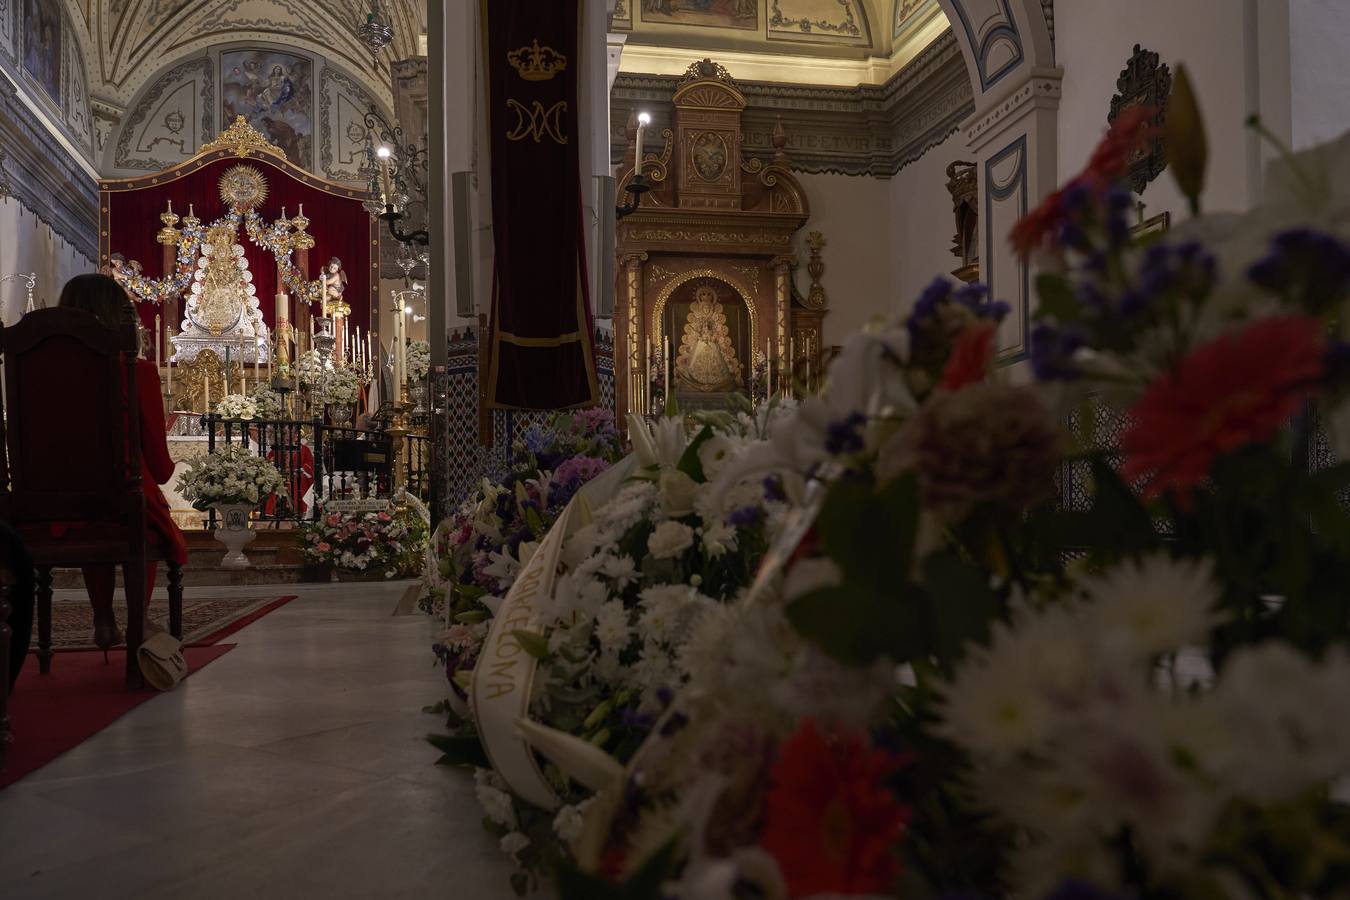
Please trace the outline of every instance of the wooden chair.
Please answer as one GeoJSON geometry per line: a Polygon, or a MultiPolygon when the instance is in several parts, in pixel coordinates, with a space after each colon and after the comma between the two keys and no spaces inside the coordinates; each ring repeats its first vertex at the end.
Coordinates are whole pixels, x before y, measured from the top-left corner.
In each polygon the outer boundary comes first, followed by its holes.
{"type": "Polygon", "coordinates": [[[36,570],[39,672],[47,674],[51,666],[52,568],[100,564],[122,564],[127,599],[126,684],[138,689],[143,683],[136,656],[143,638],[146,571],[149,560],[168,562],[171,634],[181,639],[181,566],[167,559],[162,547],[147,539],[146,501],[143,487],[136,377],[137,342],[133,327],[112,331],[84,311],[49,307],[28,313],[13,327],[0,328],[0,345],[5,387],[0,403],[0,441],[8,448],[8,465],[0,454],[0,492],[4,492],[10,520],[25,542],[36,570]]]}
{"type": "Polygon", "coordinates": [[[34,600],[33,566],[17,533],[8,524],[4,509],[0,503],[0,772],[6,767],[9,746],[13,740],[8,711],[8,701],[27,654],[31,634],[34,600]]]}

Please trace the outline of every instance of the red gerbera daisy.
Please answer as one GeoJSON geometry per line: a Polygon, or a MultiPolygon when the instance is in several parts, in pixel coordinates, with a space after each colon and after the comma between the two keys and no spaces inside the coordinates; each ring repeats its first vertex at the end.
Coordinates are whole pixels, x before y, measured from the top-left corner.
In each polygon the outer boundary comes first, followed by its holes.
{"type": "Polygon", "coordinates": [[[862,736],[855,734],[824,735],[810,718],[780,748],[780,755],[771,772],[771,788],[766,798],[762,847],[777,860],[792,899],[824,893],[848,895],[885,892],[893,887],[902,867],[895,849],[911,816],[911,809],[900,802],[884,782],[906,762],[900,757],[870,748],[862,736]]]}
{"type": "Polygon", "coordinates": [[[1061,189],[1049,195],[1040,205],[1017,222],[1010,234],[1010,241],[1018,254],[1024,257],[1053,237],[1072,213],[1064,199],[1070,189],[1086,187],[1099,196],[1124,177],[1130,157],[1140,145],[1157,135],[1156,117],[1157,109],[1150,106],[1136,106],[1123,111],[1115,120],[1094,151],[1085,169],[1061,189]]]}
{"type": "Polygon", "coordinates": [[[1298,410],[1303,401],[1318,390],[1325,368],[1326,336],[1316,317],[1286,316],[1264,319],[1235,334],[1226,334],[1193,350],[1174,370],[1155,381],[1129,412],[1131,425],[1121,439],[1126,459],[1121,471],[1127,481],[1146,477],[1145,494],[1152,497],[1172,489],[1184,502],[1193,488],[1207,476],[1216,457],[1246,445],[1271,439],[1298,410]]]}
{"type": "Polygon", "coordinates": [[[993,356],[996,325],[986,320],[968,326],[959,333],[954,341],[952,350],[943,372],[941,386],[949,390],[954,390],[983,381],[987,374],[993,356]]]}

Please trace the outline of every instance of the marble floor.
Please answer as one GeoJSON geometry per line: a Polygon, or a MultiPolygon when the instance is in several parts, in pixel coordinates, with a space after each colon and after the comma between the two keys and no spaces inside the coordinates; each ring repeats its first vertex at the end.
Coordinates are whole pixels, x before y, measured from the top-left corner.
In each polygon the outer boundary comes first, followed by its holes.
{"type": "Polygon", "coordinates": [[[443,683],[429,656],[429,621],[423,616],[391,617],[405,582],[369,585],[293,585],[276,588],[208,588],[215,596],[231,590],[301,596],[230,638],[239,647],[188,679],[175,691],[146,702],[92,739],[0,793],[0,898],[169,898],[457,898],[491,900],[510,897],[509,868],[481,826],[471,776],[431,765],[437,754],[422,738],[441,723],[420,709],[444,697],[443,683]]]}

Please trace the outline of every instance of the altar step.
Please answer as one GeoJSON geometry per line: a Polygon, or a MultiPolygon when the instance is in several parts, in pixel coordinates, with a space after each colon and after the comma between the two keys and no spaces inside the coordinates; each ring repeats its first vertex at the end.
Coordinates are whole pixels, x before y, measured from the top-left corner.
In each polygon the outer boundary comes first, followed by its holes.
{"type": "MultiPolygon", "coordinates": [[[[184,587],[223,586],[263,584],[290,584],[328,580],[318,572],[304,565],[298,535],[295,531],[261,531],[245,551],[252,564],[248,569],[224,569],[220,565],[226,550],[208,531],[185,531],[188,547],[188,560],[183,570],[184,587]]],[[[83,587],[82,572],[76,568],[53,569],[53,587],[57,589],[77,589],[83,587]]],[[[157,573],[157,587],[164,587],[164,576],[161,568],[157,573]]],[[[122,583],[120,567],[117,574],[118,590],[122,583]]]]}

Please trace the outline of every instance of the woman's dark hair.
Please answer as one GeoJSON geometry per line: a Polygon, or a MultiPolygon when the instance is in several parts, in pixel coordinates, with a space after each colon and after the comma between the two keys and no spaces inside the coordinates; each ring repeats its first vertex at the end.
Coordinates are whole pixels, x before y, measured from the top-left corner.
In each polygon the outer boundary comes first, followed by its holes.
{"type": "Polygon", "coordinates": [[[59,307],[79,309],[91,314],[107,327],[116,330],[135,325],[137,320],[136,309],[123,289],[111,276],[95,273],[77,275],[65,284],[58,303],[59,307]]]}

